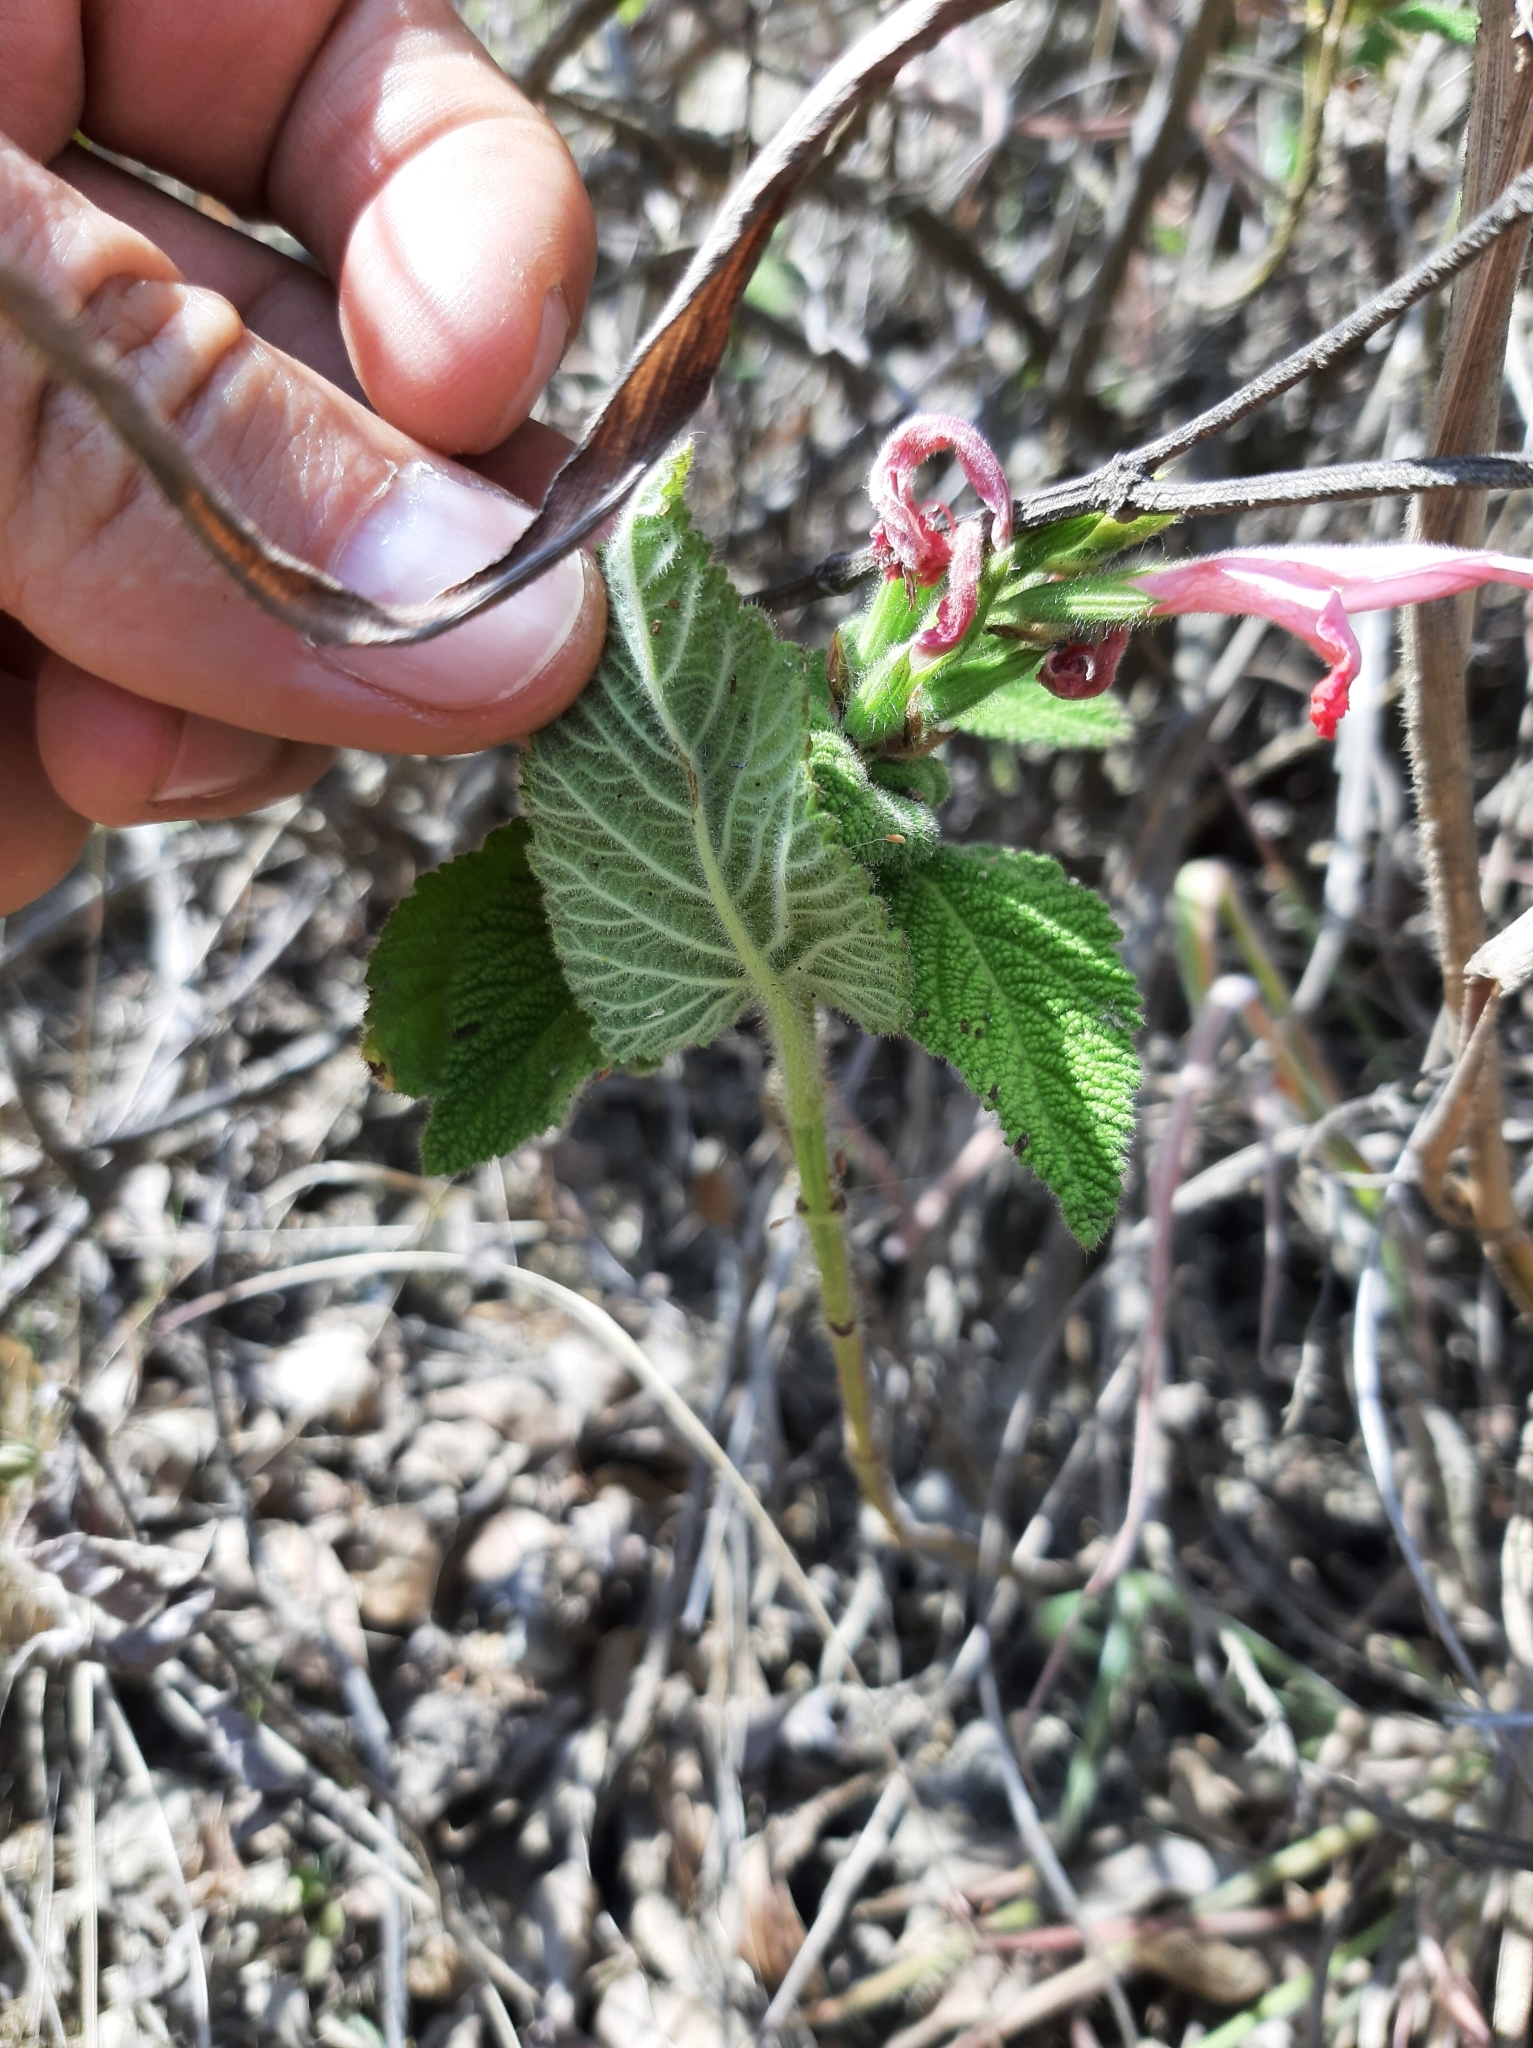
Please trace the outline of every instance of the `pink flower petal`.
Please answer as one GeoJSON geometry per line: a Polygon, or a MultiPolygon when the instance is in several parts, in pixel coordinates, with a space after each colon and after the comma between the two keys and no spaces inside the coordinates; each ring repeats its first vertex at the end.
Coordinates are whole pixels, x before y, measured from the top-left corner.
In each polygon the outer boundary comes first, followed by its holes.
{"type": "Polygon", "coordinates": [[[996,547],[1009,545],[1012,529],[1011,497],[1003,469],[988,441],[971,424],[954,416],[921,413],[906,421],[888,437],[874,462],[868,488],[878,518],[872,536],[875,551],[886,570],[902,572],[923,587],[937,581],[951,561],[955,531],[950,510],[937,499],[918,504],[913,497],[914,477],[921,463],[933,455],[952,449],[972,487],[994,515],[993,536],[996,547]],[[944,516],[945,528],[935,524],[937,514],[944,516]]]}
{"type": "Polygon", "coordinates": [[[1311,720],[1324,737],[1333,739],[1361,660],[1347,615],[1457,595],[1491,582],[1533,590],[1533,561],[1486,551],[1403,543],[1395,544],[1299,546],[1231,552],[1134,574],[1133,583],[1155,600],[1154,616],[1206,613],[1264,616],[1306,641],[1332,666],[1311,696],[1311,720]]]}
{"type": "Polygon", "coordinates": [[[1311,690],[1310,719],[1322,738],[1333,741],[1341,718],[1348,708],[1350,688],[1361,667],[1361,653],[1339,594],[1331,591],[1316,614],[1311,631],[1304,636],[1332,665],[1327,675],[1311,690]]]}
{"type": "Polygon", "coordinates": [[[982,523],[978,518],[960,522],[953,538],[946,590],[939,604],[934,622],[916,635],[912,648],[917,655],[933,656],[945,653],[960,644],[973,622],[977,608],[979,580],[985,557],[985,541],[982,523]]]}

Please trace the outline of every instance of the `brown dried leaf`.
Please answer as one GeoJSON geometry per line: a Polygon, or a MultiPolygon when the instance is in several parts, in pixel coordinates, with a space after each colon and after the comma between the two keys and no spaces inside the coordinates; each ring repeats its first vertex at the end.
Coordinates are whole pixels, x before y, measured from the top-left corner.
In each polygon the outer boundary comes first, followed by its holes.
{"type": "MultiPolygon", "coordinates": [[[[773,1874],[765,1835],[756,1834],[745,1843],[739,1870],[741,1925],[737,1951],[770,1992],[776,1992],[805,1939],[806,1930],[787,1884],[773,1874]]],[[[816,1991],[821,1985],[818,1969],[810,1983],[816,1991]]]]}
{"type": "Polygon", "coordinates": [[[1136,1939],[1133,1962],[1194,1995],[1215,2003],[1231,2005],[1254,2002],[1272,1985],[1271,1969],[1258,1952],[1187,1928],[1173,1928],[1136,1939]]]}

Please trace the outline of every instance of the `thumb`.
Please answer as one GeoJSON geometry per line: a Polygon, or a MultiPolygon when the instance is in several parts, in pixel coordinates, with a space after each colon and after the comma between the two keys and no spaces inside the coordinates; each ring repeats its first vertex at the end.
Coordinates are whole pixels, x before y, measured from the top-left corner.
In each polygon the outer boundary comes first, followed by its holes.
{"type": "MultiPolygon", "coordinates": [[[[582,686],[598,656],[605,619],[600,581],[586,557],[572,556],[516,597],[423,647],[318,650],[256,608],[206,557],[85,397],[50,380],[46,367],[13,331],[0,322],[0,605],[76,666],[140,696],[242,727],[322,744],[423,752],[466,751],[528,732],[554,715],[582,686]]],[[[141,397],[174,424],[194,462],[279,546],[378,599],[402,602],[430,595],[501,555],[532,517],[528,508],[394,430],[305,367],[252,336],[225,299],[185,284],[161,250],[0,139],[0,255],[86,328],[141,397]]]]}

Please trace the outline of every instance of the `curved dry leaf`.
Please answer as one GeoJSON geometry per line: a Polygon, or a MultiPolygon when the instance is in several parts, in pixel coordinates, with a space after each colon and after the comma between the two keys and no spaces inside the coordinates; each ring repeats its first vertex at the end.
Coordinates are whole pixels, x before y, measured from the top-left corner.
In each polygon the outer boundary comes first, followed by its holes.
{"type": "MultiPolygon", "coordinates": [[[[771,1993],[777,1990],[805,1939],[806,1929],[787,1883],[773,1872],[765,1836],[758,1834],[746,1841],[739,1864],[740,1924],[737,1952],[771,1993]]],[[[824,1980],[817,1966],[808,1988],[818,1992],[824,1980]]]]}

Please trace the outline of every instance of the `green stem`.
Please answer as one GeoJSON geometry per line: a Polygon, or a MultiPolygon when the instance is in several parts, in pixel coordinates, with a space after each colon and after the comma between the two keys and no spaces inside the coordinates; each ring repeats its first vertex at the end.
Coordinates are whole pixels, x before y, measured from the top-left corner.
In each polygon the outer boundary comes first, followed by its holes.
{"type": "Polygon", "coordinates": [[[971,1571],[977,1564],[977,1545],[952,1531],[919,1523],[900,1504],[876,1438],[874,1394],[842,1219],[844,1202],[832,1173],[827,1132],[827,1091],[820,1057],[813,1000],[789,987],[762,951],[739,912],[723,876],[700,803],[693,801],[693,833],[698,859],[721,923],[740,959],[763,1007],[783,1078],[790,1132],[800,1183],[800,1200],[821,1279],[822,1299],[842,1395],[850,1462],[864,1498],[884,1517],[901,1543],[947,1557],[971,1571]]]}
{"type": "Polygon", "coordinates": [[[880,1513],[902,1545],[943,1557],[970,1572],[977,1567],[977,1547],[970,1539],[950,1529],[917,1520],[898,1498],[876,1431],[876,1401],[843,1221],[844,1199],[832,1169],[827,1132],[827,1094],[812,1002],[795,1002],[778,984],[775,998],[764,1004],[782,1076],[791,1140],[800,1183],[800,1205],[821,1280],[822,1305],[836,1365],[843,1406],[848,1458],[864,1499],[880,1513]]]}
{"type": "Polygon", "coordinates": [[[820,1276],[823,1309],[838,1374],[846,1427],[848,1457],[862,1493],[899,1535],[905,1525],[875,1433],[875,1399],[842,1220],[844,1200],[832,1174],[827,1131],[827,1099],[812,1005],[774,1004],[770,1019],[784,1085],[785,1104],[799,1180],[801,1208],[820,1276]]]}

